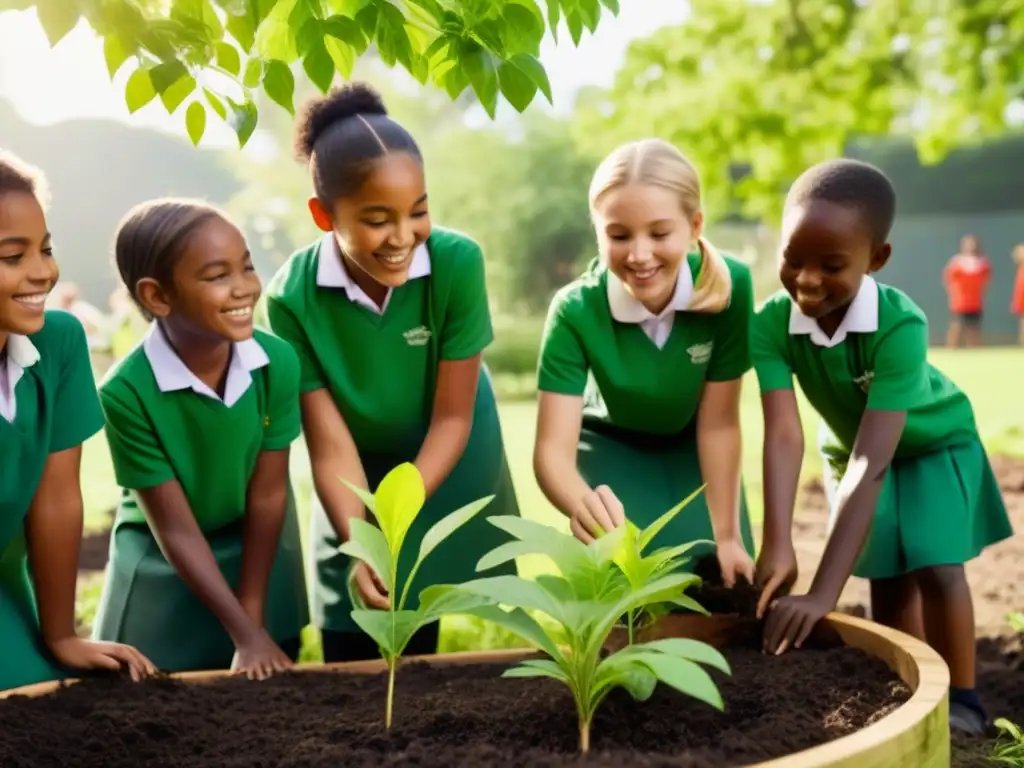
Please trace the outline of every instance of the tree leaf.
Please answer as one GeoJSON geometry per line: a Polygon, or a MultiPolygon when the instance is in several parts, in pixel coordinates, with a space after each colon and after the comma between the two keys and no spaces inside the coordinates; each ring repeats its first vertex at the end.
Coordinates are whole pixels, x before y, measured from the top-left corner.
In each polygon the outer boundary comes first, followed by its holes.
{"type": "Polygon", "coordinates": [[[267,59],[277,59],[287,62],[293,62],[298,56],[296,36],[302,25],[296,25],[292,15],[297,8],[301,9],[303,0],[277,0],[272,10],[256,29],[254,45],[256,51],[267,59]]]}
{"type": "Polygon", "coordinates": [[[577,8],[572,8],[565,11],[565,19],[573,44],[578,47],[582,38],[583,26],[582,16],[577,8]]]}
{"type": "Polygon", "coordinates": [[[228,123],[236,133],[240,147],[244,147],[255,130],[258,122],[258,113],[255,104],[249,100],[239,103],[228,97],[229,112],[228,123]]]}
{"type": "Polygon", "coordinates": [[[223,103],[219,97],[207,88],[203,88],[204,94],[209,105],[222,120],[227,120],[227,112],[223,103]]]}
{"type": "Polygon", "coordinates": [[[216,44],[216,58],[218,66],[235,76],[239,75],[241,70],[241,59],[238,50],[231,44],[225,42],[221,42],[216,44]]]}
{"type": "Polygon", "coordinates": [[[294,107],[293,102],[295,86],[294,77],[289,67],[284,63],[275,59],[271,59],[265,62],[263,76],[264,91],[270,99],[294,116],[294,107]]]}
{"type": "Polygon", "coordinates": [[[528,76],[537,86],[547,99],[549,103],[553,103],[552,92],[550,82],[547,73],[536,56],[526,53],[522,53],[512,56],[509,62],[528,76]]]}
{"type": "Polygon", "coordinates": [[[351,78],[357,55],[353,48],[341,40],[335,37],[328,36],[324,38],[323,44],[333,64],[334,69],[346,80],[351,78]]]}
{"type": "Polygon", "coordinates": [[[69,0],[39,0],[36,4],[37,17],[46,35],[51,47],[56,46],[77,24],[80,18],[79,3],[69,0]]]}
{"type": "Polygon", "coordinates": [[[524,111],[532,101],[538,89],[537,85],[521,70],[508,61],[504,61],[498,68],[498,75],[501,92],[509,103],[520,113],[524,111]]]}
{"type": "Polygon", "coordinates": [[[326,46],[324,40],[317,40],[310,48],[303,60],[303,67],[312,82],[323,92],[327,92],[331,85],[335,74],[335,63],[326,46]]]}
{"type": "Polygon", "coordinates": [[[152,101],[156,96],[156,91],[150,79],[149,72],[145,69],[140,67],[131,74],[125,86],[125,98],[127,107],[130,113],[134,113],[152,101]]]}
{"type": "Polygon", "coordinates": [[[548,25],[549,30],[552,36],[552,40],[557,43],[557,32],[561,17],[560,0],[546,0],[548,25]]]}
{"type": "Polygon", "coordinates": [[[113,33],[108,33],[104,39],[104,57],[109,75],[112,80],[121,67],[131,54],[119,37],[113,33]]]}
{"type": "Polygon", "coordinates": [[[538,54],[545,30],[543,17],[534,3],[528,5],[517,2],[508,2],[501,11],[502,26],[501,35],[504,45],[505,54],[523,53],[538,54]]]}
{"type": "Polygon", "coordinates": [[[186,130],[194,146],[198,146],[205,131],[206,123],[206,111],[201,101],[192,101],[186,112],[186,130]]]}
{"type": "Polygon", "coordinates": [[[614,15],[617,16],[620,11],[619,0],[601,0],[602,4],[614,15]]]}
{"type": "Polygon", "coordinates": [[[392,580],[393,566],[397,559],[389,550],[384,535],[378,528],[363,520],[354,517],[349,519],[349,540],[340,545],[339,551],[368,564],[379,577],[389,594],[393,594],[395,586],[392,580]]]}
{"type": "Polygon", "coordinates": [[[354,19],[339,15],[334,15],[329,17],[322,22],[322,28],[325,35],[336,39],[348,45],[357,55],[361,55],[366,49],[368,45],[368,39],[361,26],[354,19]]]}
{"type": "Polygon", "coordinates": [[[600,20],[601,8],[600,0],[577,0],[577,7],[583,24],[590,32],[594,32],[596,29],[600,20]]]}
{"type": "MultiPolygon", "coordinates": [[[[162,90],[157,86],[158,92],[168,114],[173,114],[177,109],[192,93],[196,87],[196,81],[191,75],[186,74],[181,77],[162,90]]],[[[157,77],[154,69],[151,73],[151,77],[156,85],[157,77]]]]}
{"type": "Polygon", "coordinates": [[[395,657],[401,655],[412,636],[422,625],[421,617],[414,611],[388,611],[355,609],[351,614],[353,621],[376,641],[386,657],[395,657]]]}
{"type": "MultiPolygon", "coordinates": [[[[489,116],[494,119],[496,111],[498,88],[498,78],[494,55],[477,44],[474,50],[470,51],[462,63],[470,83],[480,102],[489,116]]],[[[469,48],[468,44],[464,45],[463,49],[469,48]]]]}
{"type": "Polygon", "coordinates": [[[425,503],[425,490],[421,474],[414,464],[407,462],[395,467],[383,478],[374,495],[376,519],[387,540],[391,552],[396,556],[400,553],[407,533],[425,503]]]}
{"type": "Polygon", "coordinates": [[[397,62],[402,64],[408,70],[412,70],[412,45],[405,27],[405,18],[399,9],[389,3],[383,3],[378,6],[374,38],[379,53],[383,62],[390,67],[397,62]]]}
{"type": "Polygon", "coordinates": [[[251,50],[255,41],[256,25],[253,24],[247,13],[235,15],[230,15],[227,17],[226,28],[239,44],[243,51],[247,52],[251,50]]]}
{"type": "Polygon", "coordinates": [[[258,87],[263,77],[264,67],[264,63],[261,58],[254,56],[247,61],[243,76],[243,84],[248,88],[254,88],[258,87]]]}

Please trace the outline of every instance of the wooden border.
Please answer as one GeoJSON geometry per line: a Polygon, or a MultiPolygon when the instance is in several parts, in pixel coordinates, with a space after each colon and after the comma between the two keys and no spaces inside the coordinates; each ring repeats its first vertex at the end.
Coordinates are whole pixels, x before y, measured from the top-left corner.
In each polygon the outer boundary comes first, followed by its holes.
{"type": "MultiPolygon", "coordinates": [[[[948,720],[949,671],[940,656],[925,644],[908,635],[859,618],[833,613],[826,618],[826,626],[837,633],[842,641],[885,662],[915,692],[907,703],[873,724],[852,734],[821,745],[748,768],[941,768],[950,766],[950,736],[948,720]]],[[[424,661],[435,664],[512,663],[536,652],[519,650],[501,650],[408,657],[405,661],[424,661]]],[[[384,662],[373,660],[334,664],[298,664],[296,669],[306,672],[378,673],[385,670],[384,662]]],[[[46,695],[73,681],[41,683],[0,692],[0,697],[46,695]]],[[[714,643],[727,634],[727,625],[736,620],[714,616],[708,623],[708,640],[714,643]]],[[[174,678],[192,682],[201,682],[228,676],[224,671],[177,673],[174,678]]],[[[664,625],[663,634],[673,634],[670,625],[664,625]]]]}

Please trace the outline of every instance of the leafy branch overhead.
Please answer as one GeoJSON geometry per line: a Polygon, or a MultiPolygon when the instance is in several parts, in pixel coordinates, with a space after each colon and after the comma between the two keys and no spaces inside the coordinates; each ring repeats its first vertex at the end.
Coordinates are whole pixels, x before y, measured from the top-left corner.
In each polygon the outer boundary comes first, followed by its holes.
{"type": "Polygon", "coordinates": [[[337,74],[349,78],[356,60],[371,49],[389,66],[400,65],[420,82],[442,88],[453,100],[470,88],[493,119],[500,94],[520,113],[541,93],[550,103],[552,96],[548,77],[538,57],[542,39],[549,28],[553,36],[563,20],[575,45],[585,30],[594,31],[606,10],[617,13],[619,0],[543,0],[543,7],[533,0],[168,0],[85,0],[12,0],[16,9],[34,8],[52,46],[56,44],[84,18],[103,40],[106,65],[112,79],[125,65],[134,67],[124,89],[128,109],[134,112],[159,97],[169,114],[184,108],[186,128],[194,143],[199,142],[206,128],[208,110],[229,124],[244,146],[258,121],[257,96],[260,90],[291,113],[294,109],[296,63],[322,92],[328,89],[337,74]]]}

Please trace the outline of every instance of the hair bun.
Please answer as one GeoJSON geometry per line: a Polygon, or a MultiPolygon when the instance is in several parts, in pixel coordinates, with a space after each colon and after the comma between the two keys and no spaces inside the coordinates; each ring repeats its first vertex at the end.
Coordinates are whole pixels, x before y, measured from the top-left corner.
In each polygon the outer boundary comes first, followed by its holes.
{"type": "Polygon", "coordinates": [[[331,126],[345,119],[358,115],[387,115],[385,104],[379,92],[367,83],[359,82],[348,82],[322,97],[311,100],[304,107],[296,125],[295,142],[296,154],[302,159],[308,161],[318,138],[331,126]]]}

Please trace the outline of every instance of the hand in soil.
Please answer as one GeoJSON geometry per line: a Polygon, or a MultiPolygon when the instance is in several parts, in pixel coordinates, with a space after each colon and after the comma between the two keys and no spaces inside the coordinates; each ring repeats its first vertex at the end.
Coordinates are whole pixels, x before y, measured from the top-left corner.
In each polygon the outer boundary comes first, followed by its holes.
{"type": "Polygon", "coordinates": [[[601,485],[582,497],[573,511],[570,524],[571,531],[576,538],[588,545],[601,535],[625,524],[625,517],[623,505],[608,486],[601,485]]]}
{"type": "Polygon", "coordinates": [[[798,576],[798,566],[795,551],[791,543],[777,547],[763,546],[756,565],[754,582],[761,590],[756,613],[758,619],[763,619],[770,603],[777,596],[784,596],[790,591],[798,576]]]}
{"type": "Polygon", "coordinates": [[[262,628],[252,641],[239,645],[236,650],[231,666],[231,671],[243,674],[251,680],[265,680],[274,674],[291,668],[293,664],[291,660],[262,628]]]}
{"type": "Polygon", "coordinates": [[[370,607],[382,610],[388,610],[390,606],[387,590],[375,573],[365,562],[360,561],[355,567],[354,578],[357,587],[361,595],[370,607]]]}
{"type": "Polygon", "coordinates": [[[717,557],[723,583],[726,587],[733,587],[737,582],[737,577],[743,577],[748,584],[752,584],[754,580],[755,565],[753,560],[747,552],[739,538],[734,538],[717,543],[717,557]]]}
{"type": "Polygon", "coordinates": [[[152,662],[132,646],[110,642],[92,641],[76,637],[70,637],[50,643],[49,648],[54,657],[63,665],[73,669],[107,669],[113,671],[122,671],[126,666],[134,682],[157,674],[158,670],[152,662]]]}
{"type": "Polygon", "coordinates": [[[810,635],[818,621],[834,608],[834,604],[830,605],[828,600],[812,593],[806,595],[788,596],[777,599],[770,604],[764,631],[764,651],[778,656],[791,648],[800,648],[810,635]]]}

